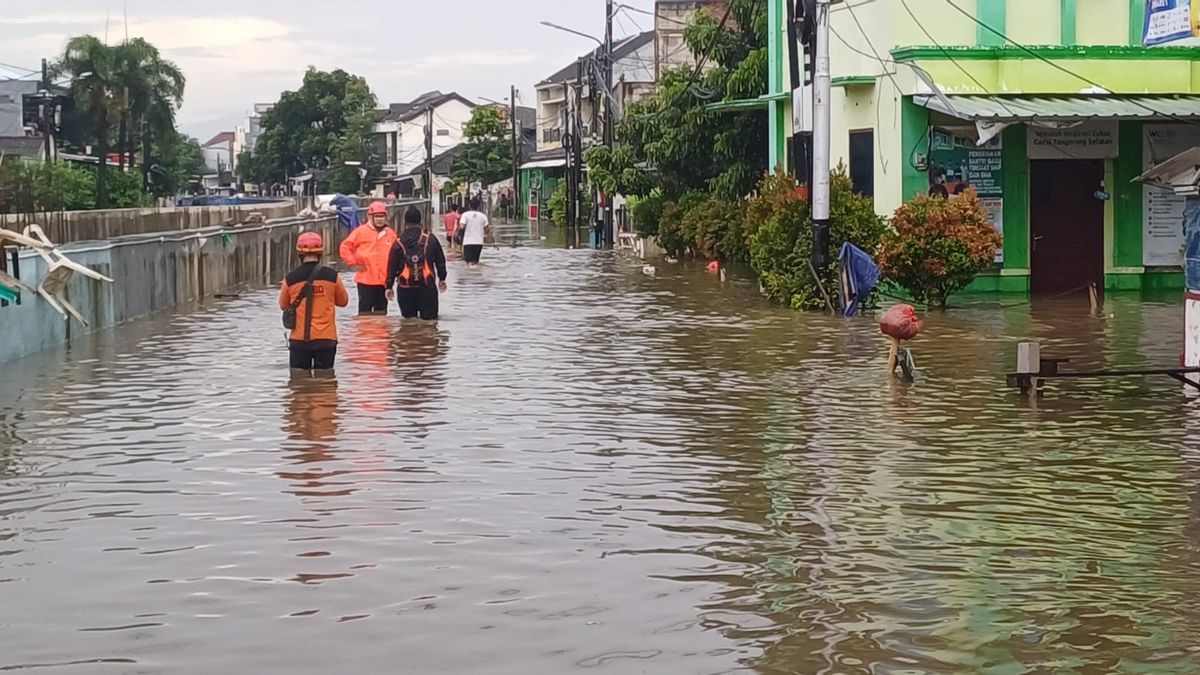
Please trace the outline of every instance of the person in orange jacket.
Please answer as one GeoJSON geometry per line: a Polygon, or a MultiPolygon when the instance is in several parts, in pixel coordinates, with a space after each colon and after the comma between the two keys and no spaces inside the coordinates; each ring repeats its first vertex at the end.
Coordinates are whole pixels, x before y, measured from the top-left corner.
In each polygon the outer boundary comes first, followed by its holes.
{"type": "Polygon", "coordinates": [[[333,369],[338,343],[336,324],[336,307],[346,307],[349,303],[349,296],[336,270],[320,265],[325,243],[320,234],[315,232],[303,232],[297,240],[297,248],[302,264],[286,276],[281,286],[278,302],[280,310],[295,312],[295,323],[289,334],[290,365],[295,370],[320,371],[333,369]]]}
{"type": "Polygon", "coordinates": [[[388,301],[386,297],[386,285],[390,252],[397,239],[397,234],[388,224],[386,206],[381,202],[373,202],[368,210],[368,223],[357,227],[341,244],[340,257],[345,264],[356,270],[355,280],[359,299],[359,314],[387,315],[388,301]]]}

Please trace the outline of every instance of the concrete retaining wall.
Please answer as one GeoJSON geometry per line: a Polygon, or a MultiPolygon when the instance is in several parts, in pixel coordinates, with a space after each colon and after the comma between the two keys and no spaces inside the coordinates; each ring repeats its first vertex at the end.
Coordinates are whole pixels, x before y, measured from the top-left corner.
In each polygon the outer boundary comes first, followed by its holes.
{"type": "Polygon", "coordinates": [[[107,240],[128,235],[193,230],[230,225],[242,222],[252,213],[261,213],[268,220],[295,216],[298,211],[294,202],[289,199],[270,204],[174,208],[120,209],[93,211],[77,211],[22,214],[0,214],[0,227],[17,231],[32,223],[40,224],[51,240],[60,244],[87,241],[107,240]]]}
{"type": "MultiPolygon", "coordinates": [[[[20,303],[0,307],[0,363],[55,346],[87,332],[101,330],[147,314],[242,287],[274,285],[298,263],[293,249],[296,236],[304,230],[316,230],[326,238],[327,252],[332,260],[342,233],[336,216],[317,220],[292,218],[272,222],[231,227],[204,227],[191,230],[123,236],[106,241],[83,242],[62,246],[62,250],[73,260],[115,279],[113,285],[100,283],[77,275],[71,282],[67,296],[89,322],[89,327],[66,321],[39,296],[24,295],[20,303]]],[[[34,251],[23,250],[18,253],[19,269],[15,275],[34,288],[46,272],[44,263],[34,251]]]]}

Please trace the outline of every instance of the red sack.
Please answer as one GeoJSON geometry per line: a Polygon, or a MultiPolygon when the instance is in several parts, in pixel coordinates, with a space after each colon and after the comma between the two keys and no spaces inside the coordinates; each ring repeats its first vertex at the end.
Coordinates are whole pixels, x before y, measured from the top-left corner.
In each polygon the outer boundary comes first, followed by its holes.
{"type": "Polygon", "coordinates": [[[898,304],[886,311],[881,318],[880,325],[881,332],[886,336],[903,341],[915,338],[923,329],[923,322],[919,320],[915,310],[912,306],[905,304],[898,304]]]}

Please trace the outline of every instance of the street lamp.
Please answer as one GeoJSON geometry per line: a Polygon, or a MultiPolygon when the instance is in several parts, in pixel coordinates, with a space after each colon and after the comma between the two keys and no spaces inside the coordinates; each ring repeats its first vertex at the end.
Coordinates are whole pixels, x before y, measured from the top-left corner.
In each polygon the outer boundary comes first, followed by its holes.
{"type": "Polygon", "coordinates": [[[541,21],[540,25],[564,32],[587,38],[592,40],[602,47],[606,44],[600,39],[586,33],[585,33],[547,21],[541,21]]]}

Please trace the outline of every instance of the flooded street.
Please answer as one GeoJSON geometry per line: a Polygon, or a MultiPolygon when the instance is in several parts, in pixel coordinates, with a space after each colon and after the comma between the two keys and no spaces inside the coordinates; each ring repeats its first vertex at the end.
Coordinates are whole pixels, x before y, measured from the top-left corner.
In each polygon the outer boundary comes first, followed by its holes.
{"type": "Polygon", "coordinates": [[[928,317],[927,334],[912,345],[921,375],[911,388],[885,379],[886,346],[872,318],[849,321],[770,308],[748,282],[722,283],[694,268],[660,264],[658,279],[642,275],[641,265],[600,252],[524,247],[485,251],[482,271],[454,264],[437,326],[342,314],[337,380],[291,379],[273,289],[134,324],[2,367],[0,385],[0,669],[36,668],[87,673],[843,673],[1200,672],[1200,407],[1169,379],[1056,383],[1035,406],[1004,387],[1018,338],[1037,337],[1045,355],[1072,358],[1070,368],[1176,365],[1182,347],[1180,302],[1116,298],[1094,319],[1085,300],[1006,306],[993,302],[928,317]]]}

